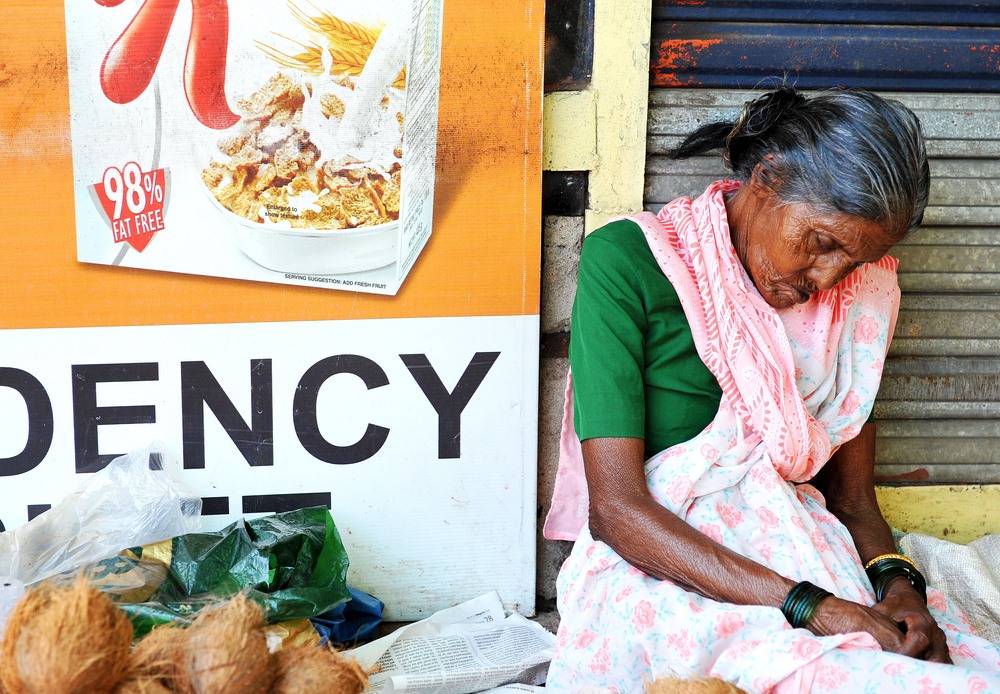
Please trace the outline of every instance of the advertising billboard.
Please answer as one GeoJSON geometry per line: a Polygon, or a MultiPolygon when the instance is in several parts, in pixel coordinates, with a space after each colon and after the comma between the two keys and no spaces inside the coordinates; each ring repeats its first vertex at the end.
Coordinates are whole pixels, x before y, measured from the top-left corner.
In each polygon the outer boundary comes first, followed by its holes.
{"type": "Polygon", "coordinates": [[[413,619],[495,588],[510,608],[533,611],[540,236],[542,3],[538,0],[288,1],[48,0],[11,6],[0,34],[5,59],[0,78],[0,232],[8,267],[0,298],[0,524],[11,530],[57,502],[81,480],[119,455],[157,442],[178,461],[184,481],[205,499],[205,527],[214,529],[243,516],[318,504],[329,506],[352,561],[348,581],[386,601],[386,619],[413,619]]]}

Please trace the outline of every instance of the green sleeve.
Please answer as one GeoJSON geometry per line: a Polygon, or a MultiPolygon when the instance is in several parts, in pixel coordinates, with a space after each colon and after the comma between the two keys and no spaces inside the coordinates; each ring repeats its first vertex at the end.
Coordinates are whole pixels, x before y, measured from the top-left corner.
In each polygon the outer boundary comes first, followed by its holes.
{"type": "MultiPolygon", "coordinates": [[[[645,407],[644,390],[644,339],[646,312],[641,299],[642,292],[634,264],[618,246],[596,231],[585,239],[581,253],[576,296],[573,307],[569,354],[574,386],[574,423],[580,440],[598,437],[629,437],[644,438],[645,407]]],[[[630,224],[624,221],[611,224],[630,224]]]]}

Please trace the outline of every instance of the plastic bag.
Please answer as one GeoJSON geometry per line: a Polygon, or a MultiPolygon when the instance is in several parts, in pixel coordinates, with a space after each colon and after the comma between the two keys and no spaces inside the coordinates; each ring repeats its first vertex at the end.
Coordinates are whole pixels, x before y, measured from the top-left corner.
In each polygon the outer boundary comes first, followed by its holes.
{"type": "Polygon", "coordinates": [[[15,530],[0,533],[0,578],[14,578],[28,585],[98,560],[113,556],[126,548],[156,542],[200,529],[201,498],[176,479],[164,465],[167,458],[163,449],[155,444],[149,447],[114,459],[102,470],[86,478],[79,487],[50,509],[15,530]]]}
{"type": "Polygon", "coordinates": [[[2,638],[6,628],[6,624],[10,614],[16,606],[25,593],[25,585],[16,579],[7,579],[0,582],[0,640],[2,638]]]}
{"type": "MultiPolygon", "coordinates": [[[[324,507],[314,507],[247,520],[242,519],[217,532],[193,533],[143,547],[134,548],[85,568],[84,573],[93,585],[108,594],[132,619],[135,634],[138,638],[156,625],[169,622],[189,622],[201,608],[226,600],[242,590],[262,607],[268,623],[318,616],[347,601],[350,597],[346,584],[348,557],[329,511],[324,507]]],[[[72,580],[72,576],[64,575],[59,580],[72,580]]]]}
{"type": "Polygon", "coordinates": [[[375,633],[377,627],[382,622],[384,606],[383,602],[371,595],[354,587],[347,586],[352,599],[312,619],[313,625],[322,638],[323,643],[330,642],[336,644],[352,644],[370,639],[375,633]]]}

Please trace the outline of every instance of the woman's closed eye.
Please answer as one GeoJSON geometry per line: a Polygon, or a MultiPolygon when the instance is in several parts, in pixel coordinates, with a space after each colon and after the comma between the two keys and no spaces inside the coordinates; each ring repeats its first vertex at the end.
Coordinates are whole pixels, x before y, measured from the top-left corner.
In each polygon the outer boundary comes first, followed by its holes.
{"type": "Polygon", "coordinates": [[[850,259],[846,250],[839,242],[830,237],[823,235],[817,235],[817,243],[820,253],[824,255],[837,254],[842,261],[846,261],[843,271],[843,276],[846,276],[862,265],[865,261],[855,261],[850,259]]]}
{"type": "Polygon", "coordinates": [[[819,250],[825,253],[836,251],[841,245],[831,238],[823,235],[818,235],[817,239],[819,250]]]}

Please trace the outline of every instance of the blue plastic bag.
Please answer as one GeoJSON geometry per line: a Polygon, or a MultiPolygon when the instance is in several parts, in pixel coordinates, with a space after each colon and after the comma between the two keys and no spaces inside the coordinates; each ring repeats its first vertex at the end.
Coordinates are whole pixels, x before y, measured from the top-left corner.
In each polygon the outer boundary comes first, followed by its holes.
{"type": "Polygon", "coordinates": [[[312,623],[321,636],[322,643],[351,644],[355,642],[369,640],[382,620],[384,605],[382,601],[361,590],[347,586],[351,597],[348,601],[316,617],[311,618],[312,623]]]}

